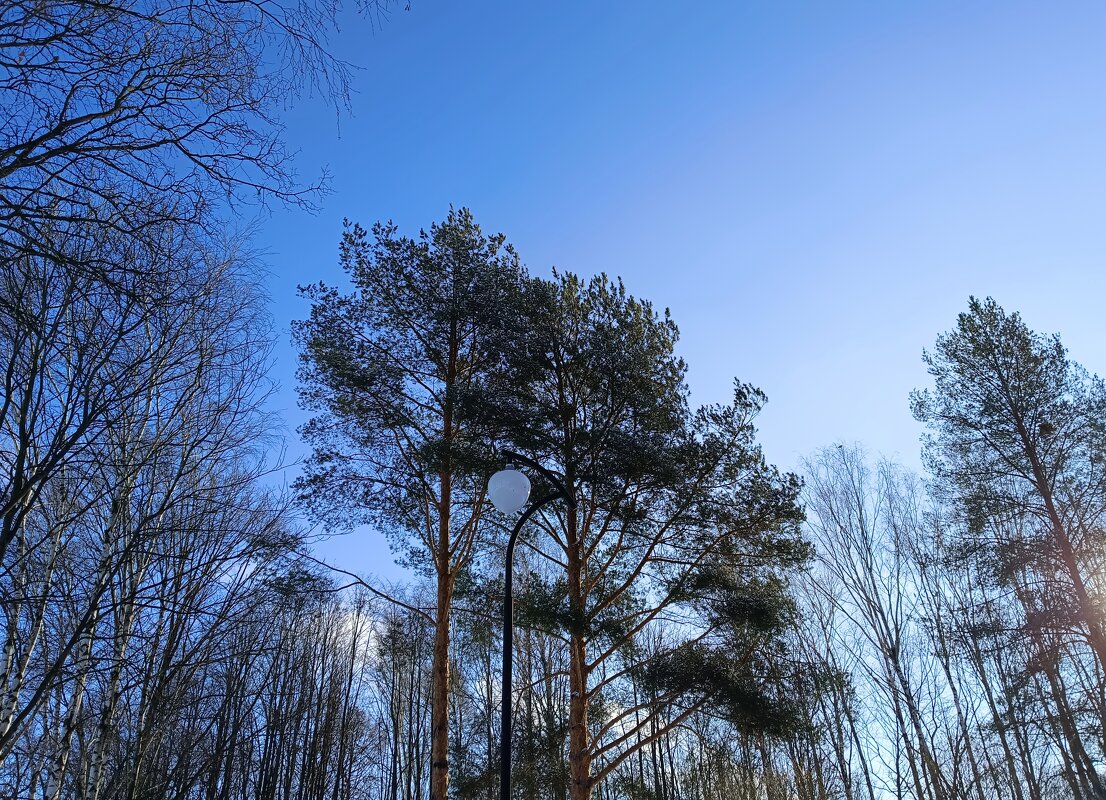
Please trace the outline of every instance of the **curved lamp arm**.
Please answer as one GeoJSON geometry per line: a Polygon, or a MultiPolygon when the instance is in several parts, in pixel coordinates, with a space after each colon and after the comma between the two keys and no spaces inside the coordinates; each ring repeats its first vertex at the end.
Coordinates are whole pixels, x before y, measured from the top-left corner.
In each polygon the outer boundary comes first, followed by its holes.
{"type": "MultiPolygon", "coordinates": [[[[536,470],[544,476],[556,490],[556,496],[564,498],[571,509],[575,510],[576,504],[574,497],[567,492],[560,477],[531,458],[513,451],[501,450],[500,454],[508,463],[521,463],[536,470]]],[[[551,499],[557,499],[552,495],[533,505],[540,505],[551,499]]]]}

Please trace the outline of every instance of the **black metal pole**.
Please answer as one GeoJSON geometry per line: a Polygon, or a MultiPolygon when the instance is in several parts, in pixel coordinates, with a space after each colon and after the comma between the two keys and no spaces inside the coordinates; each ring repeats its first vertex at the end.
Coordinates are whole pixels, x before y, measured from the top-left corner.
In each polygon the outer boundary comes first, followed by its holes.
{"type": "Polygon", "coordinates": [[[507,546],[505,558],[505,575],[503,619],[502,685],[501,690],[501,783],[500,800],[511,800],[511,773],[512,683],[513,657],[513,552],[518,535],[526,521],[540,508],[557,499],[565,499],[573,512],[576,507],[575,501],[555,475],[533,460],[515,453],[506,451],[502,454],[511,462],[523,463],[541,472],[554,487],[554,492],[531,504],[519,518],[512,531],[507,546]]]}

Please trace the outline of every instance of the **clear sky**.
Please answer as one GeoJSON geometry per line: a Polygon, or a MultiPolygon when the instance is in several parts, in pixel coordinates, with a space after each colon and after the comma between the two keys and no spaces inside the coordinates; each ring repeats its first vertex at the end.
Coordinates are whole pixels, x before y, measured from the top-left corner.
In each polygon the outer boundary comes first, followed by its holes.
{"type": "MultiPolygon", "coordinates": [[[[622,276],[631,292],[670,309],[679,325],[695,403],[727,401],[734,376],[765,389],[770,401],[759,423],[768,460],[790,469],[815,448],[852,440],[918,468],[919,428],[909,415],[908,392],[928,383],[920,353],[955,322],[969,295],[991,296],[1038,331],[1059,332],[1074,358],[1093,372],[1106,373],[1104,253],[1106,242],[1106,3],[1064,3],[502,2],[414,0],[375,30],[351,14],[333,43],[337,53],[359,65],[353,114],[339,120],[319,102],[303,101],[290,110],[288,136],[305,179],[327,164],[335,176],[320,214],[278,211],[260,224],[256,243],[266,250],[280,341],[276,373],[292,459],[305,453],[293,430],[304,418],[295,401],[295,355],[288,341],[289,321],[307,314],[295,284],[342,280],[336,254],[343,216],[368,225],[389,217],[412,235],[456,206],[469,206],[485,230],[505,232],[534,274],[551,268],[622,276]]],[[[400,576],[379,538],[361,532],[323,546],[325,556],[350,568],[390,578],[400,576]]]]}

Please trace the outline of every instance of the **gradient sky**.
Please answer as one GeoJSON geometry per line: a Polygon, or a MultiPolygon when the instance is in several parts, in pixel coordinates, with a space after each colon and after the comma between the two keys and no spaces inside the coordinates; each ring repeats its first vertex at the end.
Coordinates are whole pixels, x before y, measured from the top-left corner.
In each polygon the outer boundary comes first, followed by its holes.
{"type": "MultiPolygon", "coordinates": [[[[351,14],[332,43],[336,53],[359,65],[353,114],[339,119],[320,102],[300,101],[286,116],[299,170],[306,180],[327,164],[335,176],[320,214],[278,211],[260,223],[256,243],[266,250],[280,341],[275,376],[282,386],[276,402],[289,428],[289,458],[302,457],[289,322],[308,313],[294,286],[319,280],[342,283],[336,255],[343,216],[365,224],[391,218],[410,234],[444,216],[450,205],[470,207],[485,230],[505,232],[536,275],[554,266],[584,274],[622,275],[631,292],[670,309],[680,327],[694,403],[726,402],[734,376],[763,388],[770,400],[758,426],[768,460],[792,470],[815,449],[839,441],[854,442],[918,468],[920,428],[909,415],[908,392],[928,383],[920,352],[954,324],[969,295],[991,296],[1038,331],[1060,333],[1073,358],[1094,372],[1106,372],[1103,257],[1106,236],[1106,3],[579,3],[416,0],[375,29],[351,14]]],[[[324,544],[320,552],[337,564],[387,578],[400,577],[379,537],[361,531],[324,544]]]]}

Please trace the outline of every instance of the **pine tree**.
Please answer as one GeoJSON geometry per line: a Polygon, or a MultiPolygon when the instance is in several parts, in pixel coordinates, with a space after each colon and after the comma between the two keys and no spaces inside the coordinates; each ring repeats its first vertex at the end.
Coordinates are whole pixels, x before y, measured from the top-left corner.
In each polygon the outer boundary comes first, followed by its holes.
{"type": "Polygon", "coordinates": [[[787,667],[781,636],[793,617],[786,577],[808,554],[799,530],[798,479],[767,465],[756,442],[753,421],[766,399],[756,388],[737,383],[732,404],[689,409],[684,363],[674,354],[679,332],[668,315],[629,295],[621,283],[600,276],[586,283],[568,274],[527,284],[525,340],[506,353],[510,379],[488,387],[484,409],[500,427],[500,439],[561,473],[579,508],[575,515],[558,508],[548,513],[528,542],[546,562],[545,582],[530,581],[519,622],[560,636],[569,652],[569,712],[568,753],[572,800],[588,799],[597,785],[634,753],[661,740],[700,709],[713,708],[749,731],[783,731],[796,720],[779,684],[802,677],[787,667]]]}
{"type": "Polygon", "coordinates": [[[301,348],[300,389],[303,405],[318,413],[301,431],[314,450],[296,487],[314,514],[334,529],[370,524],[389,535],[408,565],[433,576],[435,583],[431,764],[431,799],[446,800],[448,783],[448,725],[450,621],[456,578],[473,556],[482,532],[489,442],[460,401],[499,367],[497,338],[510,326],[504,321],[523,275],[517,256],[501,235],[486,236],[464,208],[414,238],[400,236],[394,224],[377,224],[371,232],[347,223],[339,258],[355,289],[347,294],[321,283],[300,289],[312,303],[310,318],[295,325],[294,335],[301,348]]]}

